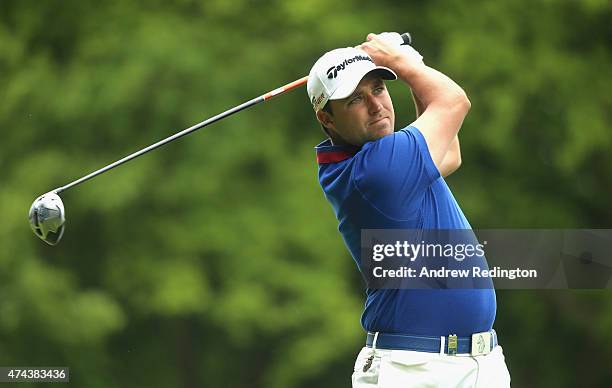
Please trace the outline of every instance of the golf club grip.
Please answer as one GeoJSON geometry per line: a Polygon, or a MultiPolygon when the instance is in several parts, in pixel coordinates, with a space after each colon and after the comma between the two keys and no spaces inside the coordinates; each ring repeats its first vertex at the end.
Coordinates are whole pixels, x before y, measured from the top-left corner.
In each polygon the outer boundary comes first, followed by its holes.
{"type": "Polygon", "coordinates": [[[404,43],[402,44],[411,45],[412,41],[412,39],[410,33],[406,32],[402,34],[401,33],[401,37],[404,43]]]}

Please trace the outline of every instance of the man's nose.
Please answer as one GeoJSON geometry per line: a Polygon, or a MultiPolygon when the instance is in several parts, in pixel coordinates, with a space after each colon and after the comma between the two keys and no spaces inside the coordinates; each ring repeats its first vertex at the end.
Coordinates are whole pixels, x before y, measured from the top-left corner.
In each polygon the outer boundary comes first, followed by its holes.
{"type": "Polygon", "coordinates": [[[377,100],[375,96],[368,96],[368,109],[370,114],[375,114],[381,111],[382,109],[382,104],[377,100]]]}

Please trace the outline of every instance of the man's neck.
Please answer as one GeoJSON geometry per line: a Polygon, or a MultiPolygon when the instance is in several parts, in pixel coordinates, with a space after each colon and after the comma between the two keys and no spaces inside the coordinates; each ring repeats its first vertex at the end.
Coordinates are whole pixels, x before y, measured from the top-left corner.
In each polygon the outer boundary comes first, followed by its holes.
{"type": "Polygon", "coordinates": [[[329,138],[331,142],[332,145],[337,146],[344,146],[348,145],[352,145],[348,143],[339,137],[335,136],[329,136],[329,138]]]}

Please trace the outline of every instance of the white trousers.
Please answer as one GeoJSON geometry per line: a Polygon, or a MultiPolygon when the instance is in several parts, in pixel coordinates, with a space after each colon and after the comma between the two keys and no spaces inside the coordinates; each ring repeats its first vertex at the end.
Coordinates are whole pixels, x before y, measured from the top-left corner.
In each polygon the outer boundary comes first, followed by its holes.
{"type": "Polygon", "coordinates": [[[410,388],[414,387],[467,388],[510,388],[510,375],[506,365],[502,347],[498,345],[489,354],[477,356],[465,355],[448,355],[444,354],[399,350],[375,349],[364,347],[360,352],[356,361],[352,378],[352,388],[410,388]],[[373,353],[375,358],[369,360],[373,353]]]}

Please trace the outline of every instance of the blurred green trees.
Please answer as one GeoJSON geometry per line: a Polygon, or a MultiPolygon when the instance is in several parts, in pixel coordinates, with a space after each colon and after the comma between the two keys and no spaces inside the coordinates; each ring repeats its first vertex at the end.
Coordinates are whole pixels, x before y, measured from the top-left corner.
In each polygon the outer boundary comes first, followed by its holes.
{"type": "MultiPolygon", "coordinates": [[[[348,386],[354,358],[364,339],[358,320],[363,300],[362,283],[337,231],[335,219],[317,184],[313,147],[322,138],[303,89],[227,119],[63,195],[68,219],[66,235],[58,247],[47,247],[31,234],[25,216],[34,197],[210,116],[306,74],[319,55],[332,48],[357,44],[371,31],[410,31],[427,64],[447,73],[467,90],[473,106],[461,132],[464,165],[448,182],[474,227],[523,228],[612,227],[612,208],[608,203],[612,190],[611,75],[612,9],[608,1],[438,1],[418,3],[294,1],[249,2],[240,0],[95,2],[91,1],[1,1],[0,10],[0,215],[0,365],[68,365],[75,385],[91,387],[265,387],[348,386]]],[[[610,378],[612,299],[607,291],[499,291],[497,328],[516,387],[606,386],[610,378]]],[[[400,124],[408,124],[414,115],[409,94],[398,82],[390,85],[400,124]]]]}

